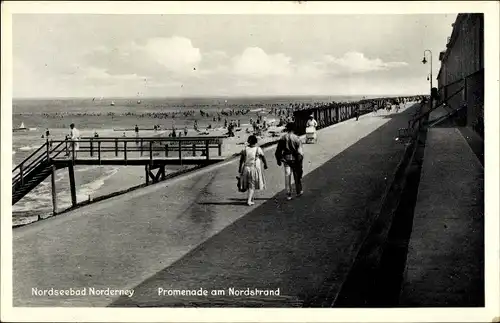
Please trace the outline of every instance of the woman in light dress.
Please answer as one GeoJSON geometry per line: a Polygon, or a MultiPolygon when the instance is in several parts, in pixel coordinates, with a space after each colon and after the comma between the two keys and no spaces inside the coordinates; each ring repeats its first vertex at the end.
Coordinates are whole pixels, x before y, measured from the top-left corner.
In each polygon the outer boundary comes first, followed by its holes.
{"type": "Polygon", "coordinates": [[[261,148],[257,146],[257,138],[254,134],[248,137],[248,146],[242,150],[239,166],[239,174],[242,188],[247,189],[248,193],[247,204],[250,206],[255,204],[253,199],[255,191],[265,189],[265,181],[262,169],[262,163],[264,169],[267,169],[267,161],[261,148]]]}

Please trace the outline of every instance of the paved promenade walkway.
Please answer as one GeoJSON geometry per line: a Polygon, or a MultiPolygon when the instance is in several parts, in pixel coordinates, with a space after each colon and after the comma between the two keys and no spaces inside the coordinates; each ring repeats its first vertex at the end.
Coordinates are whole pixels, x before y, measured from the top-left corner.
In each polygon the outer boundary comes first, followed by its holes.
{"type": "MultiPolygon", "coordinates": [[[[98,203],[24,227],[13,230],[13,276],[14,306],[104,306],[112,304],[120,306],[195,305],[196,299],[157,297],[157,288],[206,289],[237,287],[280,288],[281,296],[272,304],[300,304],[302,300],[317,294],[325,279],[335,275],[334,289],[338,289],[380,205],[382,196],[404,151],[404,146],[394,140],[398,128],[405,126],[414,108],[410,108],[393,115],[364,115],[357,121],[351,120],[320,130],[318,144],[305,145],[304,178],[305,195],[290,201],[285,201],[283,171],[275,164],[273,147],[264,150],[271,167],[266,171],[267,190],[257,193],[257,202],[252,208],[245,205],[245,195],[237,192],[235,178],[238,160],[233,160],[98,203]],[[32,296],[33,287],[40,289],[74,289],[87,287],[135,290],[132,298],[76,296],[52,297],[32,296]]],[[[224,298],[216,300],[227,305],[236,304],[243,299],[224,298]]],[[[254,304],[271,301],[260,298],[254,304]]]]}
{"type": "Polygon", "coordinates": [[[400,306],[450,306],[454,307],[473,306],[484,306],[484,168],[457,128],[430,128],[428,132],[423,165],[416,206],[414,214],[413,231],[410,240],[406,271],[400,302],[400,306]]]}

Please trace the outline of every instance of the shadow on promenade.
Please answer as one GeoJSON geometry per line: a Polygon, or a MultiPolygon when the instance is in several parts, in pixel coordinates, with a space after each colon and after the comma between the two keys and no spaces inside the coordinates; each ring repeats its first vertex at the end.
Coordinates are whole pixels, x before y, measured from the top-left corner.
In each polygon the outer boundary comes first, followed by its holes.
{"type": "MultiPolygon", "coordinates": [[[[193,250],[179,260],[138,285],[132,297],[123,297],[110,305],[116,307],[130,306],[183,307],[191,306],[210,307],[218,306],[259,307],[299,306],[305,301],[322,296],[325,291],[334,293],[339,290],[373,221],[377,216],[385,190],[390,185],[396,167],[404,153],[404,146],[394,140],[398,129],[406,125],[415,108],[409,108],[399,114],[391,115],[391,120],[304,177],[305,194],[301,197],[286,202],[283,190],[193,250]],[[230,296],[230,288],[243,289],[279,290],[279,296],[230,296]],[[159,295],[159,288],[166,290],[208,290],[208,296],[169,296],[159,295]],[[210,291],[219,291],[212,295],[210,291]]],[[[219,204],[242,205],[245,199],[231,199],[232,202],[223,202],[219,204]]],[[[213,201],[199,204],[217,204],[213,201]]]]}

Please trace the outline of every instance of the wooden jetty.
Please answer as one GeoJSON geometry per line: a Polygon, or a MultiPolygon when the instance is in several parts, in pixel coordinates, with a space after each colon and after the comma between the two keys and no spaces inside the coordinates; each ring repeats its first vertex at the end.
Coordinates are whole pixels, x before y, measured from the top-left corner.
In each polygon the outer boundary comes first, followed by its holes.
{"type": "Polygon", "coordinates": [[[53,209],[57,211],[55,179],[55,170],[67,168],[69,174],[72,206],[76,205],[76,187],[74,173],[74,167],[78,165],[96,165],[145,166],[146,184],[155,183],[165,178],[165,166],[172,165],[209,165],[223,160],[222,153],[222,146],[225,136],[205,136],[201,137],[181,137],[177,138],[165,137],[84,137],[77,141],[69,140],[48,140],[12,170],[12,201],[13,205],[51,175],[53,209]],[[156,170],[156,174],[152,171],[156,170]]]}

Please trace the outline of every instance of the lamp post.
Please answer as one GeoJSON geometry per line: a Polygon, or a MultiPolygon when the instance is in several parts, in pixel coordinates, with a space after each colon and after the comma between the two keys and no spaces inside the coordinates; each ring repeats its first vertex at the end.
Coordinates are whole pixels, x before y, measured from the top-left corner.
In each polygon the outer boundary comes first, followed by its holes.
{"type": "Polygon", "coordinates": [[[426,49],[425,51],[424,49],[424,56],[422,62],[424,64],[428,63],[427,62],[425,55],[427,52],[431,55],[429,55],[430,59],[430,93],[431,95],[433,86],[432,73],[432,52],[430,50],[426,49]]]}

